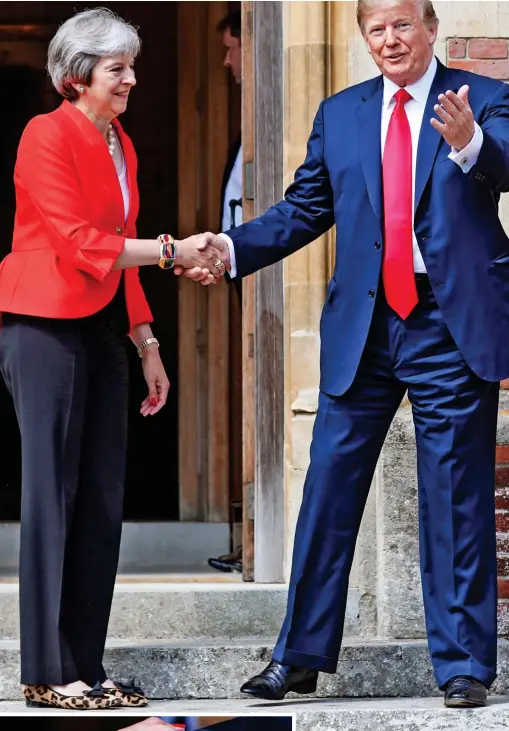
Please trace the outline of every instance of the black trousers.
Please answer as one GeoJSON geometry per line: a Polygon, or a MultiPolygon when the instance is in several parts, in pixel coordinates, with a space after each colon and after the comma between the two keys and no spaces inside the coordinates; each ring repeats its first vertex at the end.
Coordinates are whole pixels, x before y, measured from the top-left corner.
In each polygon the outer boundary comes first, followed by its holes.
{"type": "Polygon", "coordinates": [[[118,561],[122,525],[127,429],[128,370],[125,337],[116,332],[107,319],[92,318],[82,321],[60,321],[6,314],[0,334],[0,369],[14,401],[22,440],[22,481],[20,579],[21,683],[26,684],[65,684],[80,680],[92,685],[107,678],[102,662],[118,561]]]}

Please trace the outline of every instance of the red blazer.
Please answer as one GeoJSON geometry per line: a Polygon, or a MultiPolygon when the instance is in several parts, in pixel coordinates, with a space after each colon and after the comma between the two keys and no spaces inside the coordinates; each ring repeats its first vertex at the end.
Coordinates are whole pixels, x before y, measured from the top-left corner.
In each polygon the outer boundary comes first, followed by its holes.
{"type": "MultiPolygon", "coordinates": [[[[128,219],[125,223],[122,193],[114,165],[105,140],[92,122],[69,102],[65,101],[55,112],[34,117],[24,130],[19,146],[14,174],[16,206],[12,251],[0,264],[0,312],[11,312],[51,318],[77,318],[90,315],[105,307],[116,293],[122,271],[111,269],[123,248],[125,238],[135,238],[139,199],[136,177],[137,171],[137,157],[131,141],[117,120],[113,123],[123,148],[129,182],[130,202],[128,219]]],[[[125,272],[126,303],[131,327],[153,319],[139,280],[138,268],[127,268],[125,272]]]]}

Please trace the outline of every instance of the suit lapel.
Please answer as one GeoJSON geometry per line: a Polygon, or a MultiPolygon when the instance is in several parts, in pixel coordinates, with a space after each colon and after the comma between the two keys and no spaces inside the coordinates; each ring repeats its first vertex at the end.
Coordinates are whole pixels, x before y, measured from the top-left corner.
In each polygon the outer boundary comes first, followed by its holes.
{"type": "Polygon", "coordinates": [[[371,205],[375,214],[382,224],[383,218],[382,193],[381,138],[381,121],[383,94],[383,86],[382,77],[378,77],[375,82],[372,94],[367,93],[357,111],[359,124],[360,153],[362,166],[371,205]]]}
{"type": "MultiPolygon", "coordinates": [[[[124,219],[122,194],[114,163],[104,139],[100,132],[89,118],[68,101],[64,101],[61,108],[81,133],[92,157],[88,158],[89,163],[93,165],[98,184],[105,186],[109,196],[113,196],[116,208],[115,214],[120,213],[122,222],[124,219]]],[[[120,125],[114,123],[117,130],[120,125]]]]}
{"type": "Polygon", "coordinates": [[[455,91],[458,89],[448,86],[448,76],[447,69],[438,61],[437,70],[428,97],[421,126],[418,145],[415,179],[414,215],[417,210],[421,198],[431,173],[440,144],[444,138],[431,126],[430,119],[437,116],[434,111],[434,105],[438,103],[438,95],[446,91],[450,88],[455,91]]]}

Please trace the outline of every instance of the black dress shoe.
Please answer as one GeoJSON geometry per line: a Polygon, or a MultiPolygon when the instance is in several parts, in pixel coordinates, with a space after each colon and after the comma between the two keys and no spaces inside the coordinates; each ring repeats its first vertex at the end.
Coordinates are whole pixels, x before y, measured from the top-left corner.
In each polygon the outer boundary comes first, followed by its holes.
{"type": "Polygon", "coordinates": [[[242,547],[240,547],[232,553],[219,556],[215,558],[209,558],[208,563],[211,567],[224,572],[228,572],[237,571],[242,573],[242,547]]]}
{"type": "Polygon", "coordinates": [[[208,558],[208,565],[217,570],[224,572],[232,572],[236,571],[242,573],[242,562],[240,561],[225,560],[220,557],[216,558],[208,558]]]}
{"type": "Polygon", "coordinates": [[[446,707],[458,708],[465,707],[476,707],[485,706],[487,702],[487,689],[481,682],[470,676],[455,676],[446,684],[444,702],[446,707]]]}
{"type": "Polygon", "coordinates": [[[289,691],[301,694],[315,693],[317,685],[318,671],[282,664],[273,659],[269,664],[260,674],[253,677],[241,687],[241,692],[252,697],[267,700],[282,700],[289,691]]]}

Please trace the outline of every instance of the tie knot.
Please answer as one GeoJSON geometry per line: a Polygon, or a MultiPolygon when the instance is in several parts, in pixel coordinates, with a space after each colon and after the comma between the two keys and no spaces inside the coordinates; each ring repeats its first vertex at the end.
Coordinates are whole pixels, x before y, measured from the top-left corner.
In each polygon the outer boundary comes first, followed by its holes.
{"type": "Polygon", "coordinates": [[[406,89],[400,89],[394,96],[397,105],[403,105],[413,98],[406,89]]]}

